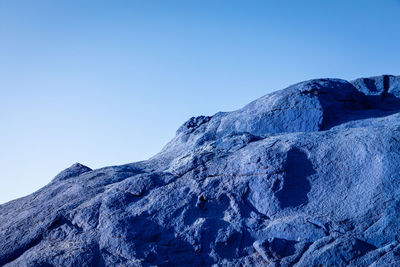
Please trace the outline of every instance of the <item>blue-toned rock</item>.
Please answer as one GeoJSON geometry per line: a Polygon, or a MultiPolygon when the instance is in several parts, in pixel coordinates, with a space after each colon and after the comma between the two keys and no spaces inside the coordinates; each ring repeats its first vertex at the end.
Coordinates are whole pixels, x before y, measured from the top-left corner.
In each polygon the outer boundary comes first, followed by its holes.
{"type": "Polygon", "coordinates": [[[75,163],[70,167],[64,170],[54,177],[53,181],[59,181],[68,179],[72,177],[76,177],[86,172],[93,171],[90,168],[79,163],[75,163]]]}
{"type": "Polygon", "coordinates": [[[7,203],[0,206],[0,265],[11,266],[183,266],[316,266],[400,266],[400,218],[400,76],[384,75],[347,82],[339,79],[321,79],[302,82],[260,98],[236,111],[192,118],[178,129],[176,136],[157,155],[146,161],[92,170],[80,164],[76,164],[58,174],[48,185],[33,194],[7,203]]]}

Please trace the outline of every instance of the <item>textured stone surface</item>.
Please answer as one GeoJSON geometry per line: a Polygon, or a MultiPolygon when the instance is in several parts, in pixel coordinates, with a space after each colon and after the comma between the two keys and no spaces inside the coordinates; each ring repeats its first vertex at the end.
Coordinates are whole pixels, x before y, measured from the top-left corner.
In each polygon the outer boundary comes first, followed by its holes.
{"type": "Polygon", "coordinates": [[[337,79],[322,79],[303,82],[265,96],[237,111],[193,118],[180,127],[174,139],[158,154],[146,161],[94,170],[77,163],[58,175],[46,186],[33,194],[7,203],[0,206],[0,265],[13,266],[144,266],[159,265],[200,266],[216,264],[226,266],[396,266],[400,265],[399,215],[400,199],[400,77],[386,75],[349,82],[337,79]]]}

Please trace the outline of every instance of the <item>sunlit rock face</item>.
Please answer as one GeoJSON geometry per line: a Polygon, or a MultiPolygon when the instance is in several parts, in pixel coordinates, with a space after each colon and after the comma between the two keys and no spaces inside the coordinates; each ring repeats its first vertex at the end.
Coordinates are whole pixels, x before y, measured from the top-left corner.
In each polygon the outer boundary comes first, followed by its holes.
{"type": "Polygon", "coordinates": [[[265,96],[236,111],[192,118],[178,129],[176,136],[161,152],[147,161],[93,170],[80,164],[75,164],[58,175],[46,186],[33,194],[0,206],[0,266],[208,266],[214,264],[228,266],[400,266],[400,77],[385,75],[348,82],[337,79],[320,79],[303,82],[265,96]]]}

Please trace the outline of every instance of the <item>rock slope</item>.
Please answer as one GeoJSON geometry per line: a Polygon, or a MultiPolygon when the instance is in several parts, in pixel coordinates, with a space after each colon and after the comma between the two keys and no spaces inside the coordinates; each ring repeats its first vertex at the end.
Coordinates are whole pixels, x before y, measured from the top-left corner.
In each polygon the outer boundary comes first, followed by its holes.
{"type": "Polygon", "coordinates": [[[0,205],[0,266],[207,266],[215,264],[225,266],[400,266],[400,76],[384,76],[364,78],[349,82],[337,79],[320,79],[303,82],[269,94],[236,111],[192,118],[179,128],[176,135],[159,154],[146,161],[94,170],[80,164],[75,164],[57,175],[47,186],[28,196],[0,205]]]}

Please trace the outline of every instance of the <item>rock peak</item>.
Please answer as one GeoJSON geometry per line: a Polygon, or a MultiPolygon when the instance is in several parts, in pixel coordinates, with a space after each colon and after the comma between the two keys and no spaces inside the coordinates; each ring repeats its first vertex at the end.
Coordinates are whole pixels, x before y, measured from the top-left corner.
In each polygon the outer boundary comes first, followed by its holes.
{"type": "Polygon", "coordinates": [[[89,171],[93,171],[90,168],[77,162],[78,163],[75,163],[68,168],[57,174],[53,180],[54,181],[59,181],[68,179],[74,177],[79,176],[79,175],[89,171]]]}

